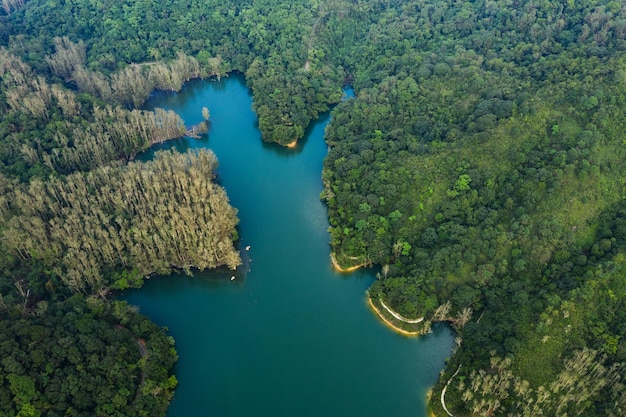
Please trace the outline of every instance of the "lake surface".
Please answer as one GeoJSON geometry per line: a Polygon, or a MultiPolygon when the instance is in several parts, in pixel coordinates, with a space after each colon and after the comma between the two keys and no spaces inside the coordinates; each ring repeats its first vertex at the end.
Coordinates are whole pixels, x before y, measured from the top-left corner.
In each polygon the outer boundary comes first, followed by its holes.
{"type": "MultiPolygon", "coordinates": [[[[246,262],[231,281],[231,272],[209,272],[152,278],[141,289],[128,292],[123,297],[158,324],[167,327],[176,341],[180,359],[175,369],[179,384],[167,417],[209,416],[222,417],[334,417],[421,417],[426,415],[425,393],[435,382],[453,345],[453,332],[445,325],[436,326],[432,334],[411,339],[396,334],[382,324],[367,306],[365,292],[375,278],[373,271],[361,270],[347,275],[334,272],[330,263],[327,213],[320,199],[322,162],[327,150],[323,135],[330,116],[323,116],[309,128],[306,137],[292,150],[262,143],[255,114],[251,110],[251,95],[240,75],[231,76],[219,82],[206,80],[190,82],[177,94],[156,93],[147,107],[157,106],[177,111],[188,125],[200,123],[202,106],[208,107],[212,117],[208,137],[173,141],[156,148],[175,148],[183,152],[188,148],[209,147],[219,158],[218,179],[227,191],[232,204],[239,210],[241,247],[246,262]]],[[[151,158],[152,150],[141,158],[151,158]]]]}

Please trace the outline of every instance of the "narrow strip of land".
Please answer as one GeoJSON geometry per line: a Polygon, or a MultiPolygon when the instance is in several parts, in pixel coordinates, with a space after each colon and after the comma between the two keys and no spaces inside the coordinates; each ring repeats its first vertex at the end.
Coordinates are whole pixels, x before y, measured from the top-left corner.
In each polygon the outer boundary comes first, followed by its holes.
{"type": "Polygon", "coordinates": [[[417,336],[421,334],[421,332],[413,332],[402,329],[396,326],[384,317],[384,316],[380,311],[374,304],[368,294],[368,304],[381,320],[389,327],[396,332],[406,336],[417,336]]]}
{"type": "Polygon", "coordinates": [[[351,272],[367,265],[368,264],[364,263],[357,265],[345,268],[341,267],[334,254],[335,253],[331,253],[330,255],[332,264],[334,269],[339,272],[351,272]]]}
{"type": "Polygon", "coordinates": [[[317,35],[317,29],[319,25],[321,19],[326,12],[326,3],[322,3],[318,11],[318,15],[313,25],[312,24],[309,40],[307,44],[307,59],[304,65],[304,71],[308,72],[310,69],[310,60],[308,59],[309,53],[312,48],[315,38],[317,35]]]}
{"type": "Polygon", "coordinates": [[[380,299],[381,300],[379,300],[381,304],[392,316],[401,321],[408,323],[419,323],[423,321],[425,317],[421,317],[417,319],[409,319],[404,317],[398,313],[397,313],[390,308],[380,299]]]}
{"type": "MultiPolygon", "coordinates": [[[[141,357],[147,361],[149,354],[147,349],[145,340],[141,338],[137,338],[134,334],[131,333],[129,329],[119,324],[114,324],[113,327],[117,329],[125,332],[129,335],[136,340],[139,352],[141,357]]],[[[141,368],[140,380],[133,400],[133,404],[136,402],[141,392],[142,387],[144,386],[147,374],[145,361],[144,364],[141,368]]]]}
{"type": "Polygon", "coordinates": [[[454,415],[450,413],[446,406],[445,401],[445,396],[447,389],[448,386],[451,382],[453,378],[457,375],[461,368],[460,364],[456,371],[452,376],[447,382],[445,387],[442,389],[441,396],[441,404],[445,412],[451,417],[454,415]]]}

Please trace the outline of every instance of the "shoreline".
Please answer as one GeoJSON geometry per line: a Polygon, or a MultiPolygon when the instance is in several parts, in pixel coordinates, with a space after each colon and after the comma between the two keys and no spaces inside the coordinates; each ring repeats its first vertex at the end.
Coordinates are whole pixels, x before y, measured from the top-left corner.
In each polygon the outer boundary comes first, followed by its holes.
{"type": "Polygon", "coordinates": [[[424,320],[424,316],[417,319],[408,319],[399,314],[394,311],[383,302],[381,297],[381,299],[379,300],[383,308],[385,308],[392,316],[401,321],[408,323],[416,324],[421,322],[424,320]]]}
{"type": "Polygon", "coordinates": [[[422,334],[422,332],[413,332],[402,329],[396,326],[384,317],[378,308],[374,304],[371,298],[368,293],[367,297],[369,306],[383,322],[385,324],[390,328],[401,335],[413,337],[418,336],[422,334]]]}
{"type": "Polygon", "coordinates": [[[345,268],[342,267],[337,260],[333,252],[330,255],[332,265],[334,269],[338,272],[351,272],[363,267],[367,265],[364,263],[357,265],[345,268]]]}
{"type": "Polygon", "coordinates": [[[295,148],[297,145],[297,140],[295,140],[285,145],[288,148],[295,148]]]}
{"type": "Polygon", "coordinates": [[[450,378],[447,382],[445,386],[442,390],[440,399],[442,407],[449,417],[453,417],[453,415],[448,409],[445,402],[445,396],[448,387],[452,381],[456,376],[459,372],[461,368],[460,364],[456,371],[450,378]]]}
{"type": "Polygon", "coordinates": [[[437,417],[436,415],[430,406],[431,400],[432,400],[433,390],[433,386],[426,391],[425,400],[425,401],[427,408],[427,417],[437,417]]]}

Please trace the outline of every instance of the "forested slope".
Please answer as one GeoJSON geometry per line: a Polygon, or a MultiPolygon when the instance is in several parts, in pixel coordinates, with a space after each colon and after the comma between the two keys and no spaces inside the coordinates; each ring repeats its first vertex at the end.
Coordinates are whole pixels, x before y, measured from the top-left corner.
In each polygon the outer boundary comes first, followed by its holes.
{"type": "MultiPolygon", "coordinates": [[[[182,154],[161,152],[150,162],[132,162],[136,155],[153,144],[182,136],[189,130],[177,114],[160,109],[147,111],[137,110],[154,89],[179,90],[187,79],[220,73],[219,59],[212,59],[202,67],[197,59],[181,52],[169,61],[132,65],[108,74],[88,68],[85,43],[65,37],[42,38],[51,42],[45,53],[27,42],[19,52],[3,41],[0,47],[0,297],[0,413],[4,416],[164,416],[177,382],[171,371],[177,358],[173,341],[164,331],[124,303],[109,301],[109,291],[141,286],[143,279],[153,275],[223,266],[233,269],[241,262],[233,241],[237,239],[237,217],[224,190],[213,182],[217,161],[210,151],[182,154]]],[[[5,11],[15,12],[23,2],[4,2],[5,11]]],[[[6,15],[0,16],[2,32],[11,26],[6,15]]]]}
{"type": "Polygon", "coordinates": [[[33,317],[0,321],[0,346],[3,382],[0,386],[0,413],[4,416],[78,416],[91,417],[163,415],[178,381],[167,373],[177,359],[172,341],[154,324],[123,303],[115,302],[111,305],[96,298],[85,299],[78,294],[63,302],[40,302],[33,317]]]}
{"type": "Polygon", "coordinates": [[[331,5],[318,1],[234,0],[178,0],[171,2],[142,1],[122,2],[107,1],[99,2],[74,1],[52,2],[35,0],[12,12],[0,32],[0,39],[14,50],[28,51],[25,57],[32,66],[44,72],[48,70],[45,55],[51,55],[55,37],[67,37],[74,42],[84,41],[87,48],[86,69],[107,75],[139,62],[169,60],[182,53],[195,57],[206,70],[204,74],[224,74],[231,70],[246,72],[247,79],[255,94],[254,105],[264,140],[286,144],[302,137],[309,122],[332,103],[338,102],[341,95],[340,86],[344,71],[328,65],[316,41],[316,19],[331,5]]]}
{"type": "MultiPolygon", "coordinates": [[[[330,209],[332,246],[343,265],[372,263],[384,266],[369,294],[375,304],[382,301],[405,317],[450,321],[459,331],[459,347],[436,391],[461,367],[447,390],[447,407],[454,414],[505,415],[621,415],[624,411],[624,365],[626,350],[623,308],[625,299],[623,199],[626,184],[621,170],[625,160],[626,10],[616,2],[404,2],[377,9],[374,2],[361,2],[361,13],[331,16],[320,36],[327,36],[328,56],[338,56],[337,63],[353,70],[357,99],[339,105],[326,135],[332,149],[324,165],[325,197],[330,209]]],[[[424,326],[407,324],[389,317],[397,326],[421,331],[424,326]]],[[[431,406],[439,413],[445,413],[438,401],[431,406]]]]}
{"type": "MultiPolygon", "coordinates": [[[[238,219],[223,189],[211,182],[218,161],[211,152],[203,151],[196,154],[158,153],[153,161],[145,163],[132,162],[122,167],[102,167],[85,174],[78,173],[66,176],[63,180],[54,179],[44,182],[33,180],[27,189],[18,188],[4,194],[9,214],[2,219],[4,247],[22,262],[39,264],[67,287],[78,292],[95,293],[112,286],[117,289],[140,285],[141,279],[156,273],[166,275],[174,268],[190,273],[192,267],[201,270],[225,265],[234,270],[241,262],[232,240],[238,219]],[[131,277],[119,271],[130,272],[131,277]]],[[[29,287],[37,284],[28,282],[29,287]]]]}
{"type": "MultiPolygon", "coordinates": [[[[446,393],[447,408],[455,415],[623,415],[625,411],[624,366],[626,359],[626,270],[625,179],[622,172],[626,154],[626,9],[623,2],[603,0],[565,1],[494,0],[467,2],[444,0],[365,0],[109,2],[6,0],[0,22],[1,61],[2,154],[3,189],[12,189],[12,181],[90,170],[118,159],[127,160],[153,140],[153,133],[129,139],[120,133],[130,120],[149,120],[154,117],[127,109],[140,106],[153,88],[177,90],[185,79],[243,71],[251,88],[264,140],[287,144],[300,137],[310,120],[339,100],[339,87],[348,80],[356,90],[356,98],[337,105],[326,135],[331,148],[323,171],[324,197],[329,207],[331,247],[341,265],[374,264],[381,266],[380,278],[368,292],[374,304],[382,302],[406,317],[433,320],[447,320],[457,327],[459,346],[435,390],[434,399],[454,373],[446,393]],[[91,136],[107,137],[103,147],[92,146],[91,136]]],[[[27,256],[50,268],[38,250],[27,256]]],[[[387,317],[398,326],[411,330],[412,325],[387,317]]],[[[445,415],[438,401],[432,402],[434,412],[445,415]]],[[[33,283],[44,269],[29,271],[33,283]]]]}
{"type": "MultiPolygon", "coordinates": [[[[59,82],[50,82],[15,55],[0,46],[0,105],[3,115],[0,125],[0,133],[3,139],[0,145],[0,172],[8,176],[16,177],[24,181],[34,176],[43,177],[53,174],[68,174],[75,171],[85,171],[118,160],[130,160],[139,152],[145,150],[152,144],[182,136],[186,131],[183,121],[175,113],[157,109],[153,112],[126,109],[120,106],[136,95],[136,83],[148,84],[149,73],[144,77],[120,77],[110,80],[94,75],[90,77],[101,88],[85,88],[88,93],[78,93],[59,82]]],[[[73,43],[65,38],[57,38],[57,52],[50,57],[50,62],[63,61],[65,70],[59,65],[51,66],[61,73],[74,74],[81,71],[84,46],[73,43]]]]}

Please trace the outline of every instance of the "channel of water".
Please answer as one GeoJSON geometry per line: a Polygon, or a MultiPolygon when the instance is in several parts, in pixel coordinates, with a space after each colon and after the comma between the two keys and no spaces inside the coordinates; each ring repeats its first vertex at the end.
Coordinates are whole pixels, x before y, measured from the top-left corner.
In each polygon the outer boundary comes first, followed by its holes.
{"type": "Polygon", "coordinates": [[[188,125],[199,124],[203,105],[210,109],[210,131],[201,139],[184,138],[155,147],[141,157],[148,160],[156,149],[174,148],[184,152],[189,148],[211,148],[219,159],[218,180],[226,189],[232,203],[239,211],[240,246],[247,263],[234,274],[225,271],[197,272],[191,277],[177,274],[149,279],[141,289],[130,291],[122,296],[158,324],[169,328],[169,333],[175,338],[180,359],[175,368],[179,384],[167,417],[209,416],[220,417],[335,417],[425,417],[425,393],[435,382],[453,345],[454,334],[448,326],[437,325],[431,334],[411,339],[396,334],[383,325],[367,307],[365,292],[375,278],[372,270],[359,270],[348,275],[336,273],[330,265],[327,212],[320,199],[322,162],[327,150],[323,135],[330,117],[327,113],[313,123],[295,150],[262,143],[255,114],[251,110],[252,97],[241,75],[232,75],[221,80],[199,80],[188,83],[180,93],[156,93],[146,106],[176,110],[188,125]]]}

